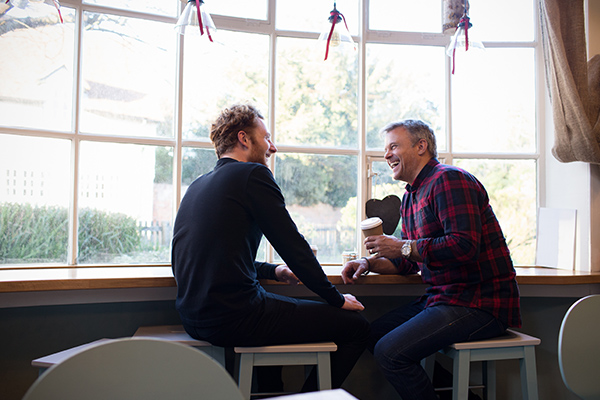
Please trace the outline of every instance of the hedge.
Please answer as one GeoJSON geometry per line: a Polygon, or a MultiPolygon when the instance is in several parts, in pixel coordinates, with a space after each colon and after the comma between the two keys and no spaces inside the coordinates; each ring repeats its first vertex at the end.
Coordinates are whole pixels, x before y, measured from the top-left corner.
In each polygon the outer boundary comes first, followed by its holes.
{"type": "MultiPolygon", "coordinates": [[[[2,203],[0,207],[0,263],[23,263],[50,262],[67,263],[68,228],[68,210],[63,207],[49,206],[39,207],[28,204],[2,203]]],[[[123,214],[106,212],[93,209],[82,209],[79,214],[79,254],[78,263],[106,261],[117,255],[127,254],[138,249],[141,240],[135,219],[123,214]]]]}

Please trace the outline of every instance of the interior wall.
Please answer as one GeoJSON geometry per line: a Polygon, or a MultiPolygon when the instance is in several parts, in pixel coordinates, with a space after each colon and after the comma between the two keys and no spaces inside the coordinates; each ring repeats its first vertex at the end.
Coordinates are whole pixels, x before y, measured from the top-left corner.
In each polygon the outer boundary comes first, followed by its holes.
{"type": "MultiPolygon", "coordinates": [[[[115,338],[131,336],[141,325],[180,324],[179,317],[174,309],[173,301],[152,301],[154,302],[119,303],[0,308],[0,323],[3,328],[0,332],[0,400],[19,400],[38,376],[38,371],[30,363],[34,359],[102,338],[115,338]]],[[[541,339],[541,344],[536,349],[539,397],[545,400],[577,400],[562,383],[558,368],[557,349],[559,327],[565,312],[576,299],[572,298],[522,298],[523,331],[541,339]]],[[[343,386],[360,400],[400,400],[392,386],[383,378],[370,353],[365,352],[343,386]]],[[[498,362],[497,399],[521,399],[520,379],[517,360],[498,362]]],[[[363,315],[371,321],[390,310],[412,300],[412,296],[375,297],[369,296],[360,298],[366,308],[363,315]]]]}

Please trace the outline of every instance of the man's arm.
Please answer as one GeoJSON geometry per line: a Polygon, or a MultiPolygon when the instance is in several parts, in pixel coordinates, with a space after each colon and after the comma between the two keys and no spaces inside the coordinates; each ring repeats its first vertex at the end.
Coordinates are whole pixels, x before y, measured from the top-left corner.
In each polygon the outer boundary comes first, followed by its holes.
{"type": "Polygon", "coordinates": [[[251,214],[256,220],[262,232],[297,278],[308,288],[330,304],[337,307],[343,307],[346,300],[327,278],[305,239],[298,231],[297,227],[291,218],[286,208],[283,196],[271,173],[266,167],[255,169],[249,180],[248,184],[253,186],[247,190],[251,214]]]}
{"type": "Polygon", "coordinates": [[[345,284],[354,284],[360,276],[368,272],[373,272],[381,274],[398,274],[398,269],[390,260],[384,257],[371,257],[369,258],[364,258],[350,261],[345,264],[341,275],[345,284]]]}
{"type": "MultiPolygon", "coordinates": [[[[365,239],[364,243],[367,250],[371,254],[377,255],[379,257],[384,257],[388,259],[394,259],[403,257],[402,249],[408,240],[399,239],[393,236],[383,235],[379,236],[370,236],[365,239]]],[[[416,239],[410,241],[411,252],[408,260],[416,262],[422,262],[423,258],[419,252],[416,239]]]]}

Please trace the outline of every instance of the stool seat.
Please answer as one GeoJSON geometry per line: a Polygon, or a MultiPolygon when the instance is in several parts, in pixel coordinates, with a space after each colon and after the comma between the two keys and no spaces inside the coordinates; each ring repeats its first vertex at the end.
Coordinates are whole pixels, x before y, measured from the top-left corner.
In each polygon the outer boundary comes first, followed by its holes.
{"type": "Polygon", "coordinates": [[[248,353],[283,353],[290,352],[294,353],[317,352],[333,352],[337,350],[337,345],[333,342],[323,342],[321,343],[314,343],[292,344],[276,345],[253,347],[235,347],[234,351],[239,354],[248,353]]]}
{"type": "Polygon", "coordinates": [[[182,325],[164,325],[162,326],[149,326],[139,327],[136,331],[133,337],[138,338],[150,338],[171,341],[195,347],[213,346],[209,342],[197,340],[191,337],[184,329],[182,325]]]}
{"type": "MultiPolygon", "coordinates": [[[[485,397],[489,400],[496,400],[496,379],[495,360],[519,359],[523,400],[538,400],[537,378],[534,346],[541,344],[541,339],[526,334],[508,329],[505,335],[484,340],[455,343],[439,351],[453,359],[453,375],[452,400],[467,400],[469,388],[470,363],[476,361],[483,361],[483,378],[485,397]]],[[[435,354],[421,361],[428,375],[432,379],[435,354]]]]}
{"type": "Polygon", "coordinates": [[[331,375],[330,352],[337,350],[337,345],[332,342],[324,342],[322,343],[288,344],[251,347],[234,347],[234,351],[240,358],[239,363],[236,363],[238,370],[238,385],[245,399],[249,400],[251,395],[252,375],[254,366],[274,366],[297,365],[315,365],[317,369],[319,390],[331,390],[331,375]]]}
{"type": "Polygon", "coordinates": [[[488,339],[477,341],[455,343],[447,347],[459,350],[466,349],[481,349],[494,347],[495,348],[502,348],[520,346],[538,345],[542,342],[540,339],[520,332],[511,330],[507,330],[505,335],[488,339]]]}
{"type": "Polygon", "coordinates": [[[186,332],[182,325],[163,325],[159,326],[149,326],[139,327],[133,336],[133,338],[148,338],[174,342],[197,348],[210,356],[223,366],[225,366],[225,353],[224,348],[215,346],[208,342],[194,339],[186,332]]]}

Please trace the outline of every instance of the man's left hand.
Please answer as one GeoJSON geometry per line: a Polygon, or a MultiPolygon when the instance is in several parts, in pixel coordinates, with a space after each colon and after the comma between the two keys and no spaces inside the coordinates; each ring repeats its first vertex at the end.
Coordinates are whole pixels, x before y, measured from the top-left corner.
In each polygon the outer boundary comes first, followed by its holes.
{"type": "Polygon", "coordinates": [[[381,235],[379,236],[370,236],[365,239],[364,243],[366,248],[369,253],[377,256],[378,257],[384,257],[391,259],[398,258],[402,256],[401,250],[404,243],[404,240],[399,239],[393,236],[381,235]]]}
{"type": "Polygon", "coordinates": [[[280,265],[276,267],[275,272],[276,277],[279,282],[284,282],[290,285],[297,285],[299,282],[299,280],[287,265],[280,265]]]}

